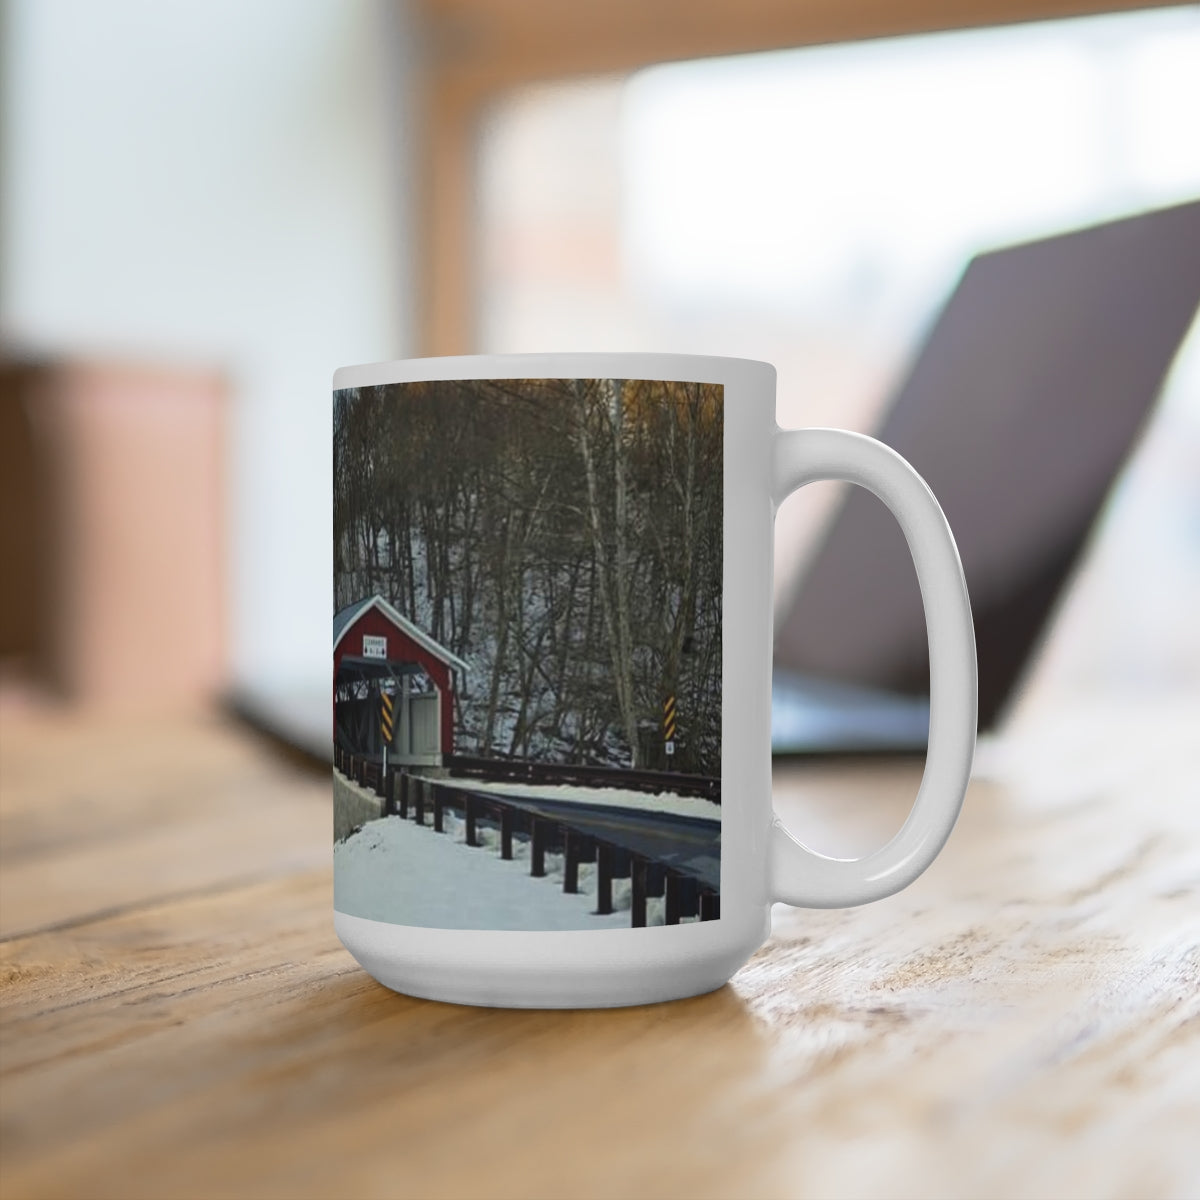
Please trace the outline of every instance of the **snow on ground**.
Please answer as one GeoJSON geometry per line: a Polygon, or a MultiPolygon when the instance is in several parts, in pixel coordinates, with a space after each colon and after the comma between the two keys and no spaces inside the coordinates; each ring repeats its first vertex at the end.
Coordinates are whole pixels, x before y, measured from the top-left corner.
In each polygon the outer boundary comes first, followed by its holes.
{"type": "Polygon", "coordinates": [[[459,779],[438,779],[439,785],[477,792],[565,802],[576,802],[605,806],[663,812],[681,816],[702,818],[719,822],[722,810],[718,804],[700,797],[690,797],[668,792],[648,793],[618,788],[568,785],[535,785],[518,782],[459,779]]]}
{"type": "MultiPolygon", "coordinates": [[[[416,926],[505,930],[568,930],[630,927],[631,880],[612,880],[613,915],[595,916],[595,865],[579,864],[579,894],[562,893],[563,855],[546,853],[546,876],[529,876],[529,842],[514,836],[512,861],[499,858],[499,832],[481,823],[478,831],[481,847],[465,845],[465,822],[446,811],[443,834],[395,815],[374,820],[334,848],[334,900],[337,911],[370,919],[416,926]]],[[[664,923],[664,899],[651,897],[646,904],[648,925],[664,923]]]]}

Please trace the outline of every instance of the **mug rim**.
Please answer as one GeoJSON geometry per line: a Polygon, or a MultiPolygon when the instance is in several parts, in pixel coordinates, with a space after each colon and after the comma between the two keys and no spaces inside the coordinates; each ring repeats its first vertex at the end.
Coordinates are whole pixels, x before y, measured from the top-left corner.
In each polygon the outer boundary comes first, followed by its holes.
{"type": "Polygon", "coordinates": [[[471,379],[556,378],[641,378],[730,385],[747,384],[774,388],[777,373],[773,363],[742,357],[642,351],[566,351],[415,357],[344,366],[333,372],[333,390],[395,383],[471,379]],[[615,377],[614,364],[624,364],[615,377]]]}

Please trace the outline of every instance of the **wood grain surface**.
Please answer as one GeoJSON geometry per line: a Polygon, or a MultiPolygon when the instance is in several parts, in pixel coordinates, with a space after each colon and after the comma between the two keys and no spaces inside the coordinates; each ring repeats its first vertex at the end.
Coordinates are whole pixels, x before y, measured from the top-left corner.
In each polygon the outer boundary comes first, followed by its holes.
{"type": "MultiPolygon", "coordinates": [[[[462,1008],[400,997],[375,984],[340,947],[332,933],[329,787],[217,716],[126,722],[0,707],[0,958],[0,1195],[18,1197],[330,1196],[544,1197],[1186,1197],[1200,1195],[1200,711],[1176,704],[1121,715],[1073,710],[1033,722],[984,754],[959,827],[936,865],[906,893],[857,911],[777,911],[772,939],[725,989],[687,1002],[608,1012],[510,1012],[462,1008]]],[[[916,767],[794,766],[776,773],[777,807],[819,849],[859,853],[900,825],[916,785],[916,767]]]]}

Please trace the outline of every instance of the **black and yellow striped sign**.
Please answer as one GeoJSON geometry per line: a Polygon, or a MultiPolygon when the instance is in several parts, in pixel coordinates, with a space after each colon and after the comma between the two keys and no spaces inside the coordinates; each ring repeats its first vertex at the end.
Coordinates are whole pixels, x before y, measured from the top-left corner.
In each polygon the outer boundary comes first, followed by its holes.
{"type": "Polygon", "coordinates": [[[669,695],[663,703],[663,734],[664,740],[670,742],[676,738],[676,701],[674,695],[669,695]]]}
{"type": "Polygon", "coordinates": [[[388,692],[381,692],[381,731],[385,745],[392,742],[394,725],[393,712],[393,698],[388,692]]]}

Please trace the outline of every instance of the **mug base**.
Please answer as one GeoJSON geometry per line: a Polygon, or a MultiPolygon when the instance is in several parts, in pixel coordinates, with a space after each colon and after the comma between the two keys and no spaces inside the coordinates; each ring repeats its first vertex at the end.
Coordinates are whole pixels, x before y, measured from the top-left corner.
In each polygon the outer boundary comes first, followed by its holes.
{"type": "Polygon", "coordinates": [[[471,1006],[546,1009],[606,1008],[632,1006],[687,998],[713,991],[724,985],[764,940],[766,926],[736,929],[727,917],[701,925],[596,931],[544,932],[432,929],[379,922],[335,911],[335,931],[344,946],[366,971],[387,988],[412,997],[471,1006]]]}

